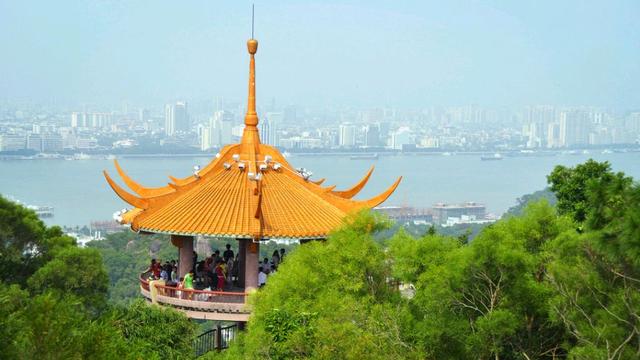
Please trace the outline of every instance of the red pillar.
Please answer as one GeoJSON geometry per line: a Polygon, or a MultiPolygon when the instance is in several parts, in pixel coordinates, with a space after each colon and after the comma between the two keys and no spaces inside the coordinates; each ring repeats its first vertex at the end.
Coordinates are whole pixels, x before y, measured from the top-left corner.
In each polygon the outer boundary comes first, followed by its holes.
{"type": "Polygon", "coordinates": [[[258,288],[258,274],[259,252],[259,242],[254,242],[250,239],[241,239],[240,242],[241,243],[240,248],[244,253],[244,261],[240,268],[244,271],[244,282],[245,292],[258,288]]]}
{"type": "Polygon", "coordinates": [[[171,240],[174,245],[178,247],[179,251],[179,262],[178,273],[180,277],[184,277],[189,271],[193,269],[193,264],[194,238],[191,236],[171,235],[171,240]]]}

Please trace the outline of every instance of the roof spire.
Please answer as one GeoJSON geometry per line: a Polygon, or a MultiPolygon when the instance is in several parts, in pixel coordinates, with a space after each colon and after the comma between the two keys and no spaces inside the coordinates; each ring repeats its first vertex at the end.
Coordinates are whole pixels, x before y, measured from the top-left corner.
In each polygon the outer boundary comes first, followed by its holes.
{"type": "Polygon", "coordinates": [[[246,127],[255,127],[258,123],[258,119],[256,111],[255,94],[255,60],[254,55],[256,54],[258,47],[258,41],[253,38],[253,7],[252,9],[252,38],[247,41],[247,46],[250,57],[249,89],[247,112],[245,118],[245,123],[246,127]]]}
{"type": "Polygon", "coordinates": [[[253,7],[252,10],[252,38],[247,41],[247,46],[250,56],[249,89],[247,109],[244,122],[245,124],[245,128],[243,132],[242,143],[247,144],[251,143],[254,144],[260,144],[260,141],[257,126],[259,121],[256,110],[255,87],[255,59],[254,55],[256,54],[258,47],[258,41],[253,38],[253,7]]]}

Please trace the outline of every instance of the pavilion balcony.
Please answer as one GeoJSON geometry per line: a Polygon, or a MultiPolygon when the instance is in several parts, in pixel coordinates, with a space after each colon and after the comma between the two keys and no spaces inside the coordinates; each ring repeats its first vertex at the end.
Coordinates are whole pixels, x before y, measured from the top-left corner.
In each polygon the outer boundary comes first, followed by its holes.
{"type": "Polygon", "coordinates": [[[140,290],[143,297],[149,302],[163,306],[171,307],[184,313],[190,318],[205,320],[247,322],[250,315],[250,308],[247,303],[248,293],[244,292],[212,291],[205,290],[187,289],[164,285],[160,281],[148,280],[144,273],[139,277],[140,285],[140,290]]]}

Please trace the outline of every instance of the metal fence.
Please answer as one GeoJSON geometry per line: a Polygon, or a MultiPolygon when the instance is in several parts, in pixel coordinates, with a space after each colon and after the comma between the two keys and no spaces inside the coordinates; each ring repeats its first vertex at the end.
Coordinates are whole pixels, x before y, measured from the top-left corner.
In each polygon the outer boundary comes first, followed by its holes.
{"type": "Polygon", "coordinates": [[[238,330],[238,324],[222,327],[219,325],[215,328],[205,332],[198,336],[193,342],[193,346],[196,357],[201,356],[210,351],[219,351],[228,348],[230,343],[235,337],[238,330]]]}

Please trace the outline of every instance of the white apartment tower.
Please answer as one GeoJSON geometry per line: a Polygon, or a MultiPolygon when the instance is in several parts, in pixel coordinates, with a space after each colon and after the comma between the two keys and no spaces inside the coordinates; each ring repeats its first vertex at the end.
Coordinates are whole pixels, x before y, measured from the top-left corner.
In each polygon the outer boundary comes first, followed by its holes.
{"type": "Polygon", "coordinates": [[[344,147],[354,147],[356,143],[356,128],[354,124],[348,123],[344,123],[339,126],[339,146],[344,147]]]}

